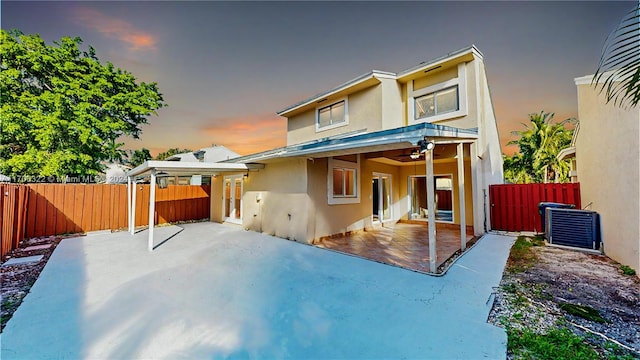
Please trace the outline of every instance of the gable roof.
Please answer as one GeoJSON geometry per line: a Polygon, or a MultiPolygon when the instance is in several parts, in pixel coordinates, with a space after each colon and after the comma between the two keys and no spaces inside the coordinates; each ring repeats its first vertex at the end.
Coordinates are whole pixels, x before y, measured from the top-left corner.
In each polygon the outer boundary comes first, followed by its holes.
{"type": "Polygon", "coordinates": [[[205,148],[200,149],[199,151],[176,154],[171,156],[166,159],[168,161],[199,162],[199,161],[212,163],[232,159],[240,156],[241,155],[231,150],[224,146],[216,145],[216,146],[205,148]],[[199,152],[203,152],[203,157],[201,161],[196,157],[196,153],[201,153],[199,152]]]}
{"type": "Polygon", "coordinates": [[[451,52],[446,55],[427,61],[409,69],[396,73],[377,70],[373,70],[328,90],[319,93],[311,97],[289,106],[277,112],[277,115],[286,117],[297,110],[315,103],[321,102],[325,98],[358,87],[364,88],[379,83],[381,78],[392,79],[400,81],[408,81],[413,77],[420,76],[425,71],[430,71],[439,67],[448,62],[454,61],[458,62],[465,61],[470,61],[476,58],[483,58],[482,53],[473,45],[451,52]]]}
{"type": "Polygon", "coordinates": [[[287,146],[241,157],[221,162],[225,163],[252,163],[261,161],[299,156],[314,156],[319,157],[343,155],[357,153],[363,151],[376,151],[388,149],[396,149],[416,146],[417,142],[425,137],[434,138],[451,138],[472,140],[477,139],[477,129],[462,129],[429,123],[420,123],[415,125],[367,133],[355,133],[350,136],[342,136],[326,138],[305,143],[287,146]]]}

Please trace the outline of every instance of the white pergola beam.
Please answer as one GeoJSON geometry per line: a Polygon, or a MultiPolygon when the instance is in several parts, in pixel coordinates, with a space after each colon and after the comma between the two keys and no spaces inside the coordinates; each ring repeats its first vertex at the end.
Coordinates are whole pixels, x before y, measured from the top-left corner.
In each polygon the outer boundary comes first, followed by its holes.
{"type": "Polygon", "coordinates": [[[149,225],[148,250],[153,252],[153,248],[155,217],[155,204],[156,182],[156,170],[154,167],[151,171],[150,186],[149,209],[149,219],[148,221],[149,225]]]}
{"type": "Polygon", "coordinates": [[[437,269],[437,256],[436,235],[435,212],[435,186],[433,162],[433,151],[427,151],[425,154],[426,178],[427,196],[428,224],[429,257],[430,261],[430,272],[435,273],[437,269]]]}
{"type": "Polygon", "coordinates": [[[136,207],[137,201],[136,203],[137,193],[137,183],[135,179],[133,179],[132,186],[132,199],[131,208],[131,223],[130,234],[134,234],[135,233],[136,213],[136,207]]]}
{"type": "Polygon", "coordinates": [[[127,176],[127,205],[128,225],[128,230],[131,234],[132,225],[131,221],[132,217],[131,206],[131,189],[132,185],[131,178],[130,176],[127,176]]]}
{"type": "Polygon", "coordinates": [[[461,249],[463,252],[466,248],[466,218],[465,195],[465,186],[464,151],[464,143],[457,143],[457,160],[458,182],[459,206],[460,227],[461,235],[461,249]]]}

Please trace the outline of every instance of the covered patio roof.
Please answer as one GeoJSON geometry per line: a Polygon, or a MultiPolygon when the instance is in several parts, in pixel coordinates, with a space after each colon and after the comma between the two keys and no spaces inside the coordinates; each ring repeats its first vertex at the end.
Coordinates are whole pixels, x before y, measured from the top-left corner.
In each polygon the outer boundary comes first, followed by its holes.
{"type": "Polygon", "coordinates": [[[167,161],[163,161],[149,160],[126,173],[128,177],[138,178],[150,175],[154,168],[157,172],[161,172],[170,175],[182,176],[195,175],[217,175],[224,172],[246,171],[265,168],[263,164],[231,163],[217,163],[195,162],[167,161]]]}
{"type": "Polygon", "coordinates": [[[250,163],[280,158],[300,156],[313,156],[320,157],[353,154],[366,150],[367,152],[399,149],[415,146],[417,142],[426,136],[432,139],[437,143],[443,143],[455,139],[455,142],[472,142],[478,138],[477,129],[462,129],[428,123],[421,123],[409,126],[373,132],[363,131],[321,139],[309,142],[287,146],[224,161],[220,163],[250,163]]]}

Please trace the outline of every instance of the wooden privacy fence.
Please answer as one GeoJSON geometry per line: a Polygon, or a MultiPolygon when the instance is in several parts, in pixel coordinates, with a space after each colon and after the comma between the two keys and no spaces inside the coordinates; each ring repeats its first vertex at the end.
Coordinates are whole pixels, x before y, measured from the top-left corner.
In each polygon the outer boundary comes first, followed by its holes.
{"type": "Polygon", "coordinates": [[[491,210],[491,226],[492,230],[515,231],[531,231],[542,232],[541,223],[538,206],[539,202],[551,202],[573,204],[577,209],[581,208],[580,188],[579,183],[558,184],[553,183],[549,184],[511,184],[491,185],[489,191],[491,210]]]}
{"type": "Polygon", "coordinates": [[[2,257],[13,249],[17,247],[19,243],[23,238],[26,221],[26,215],[27,203],[29,194],[28,187],[22,185],[0,184],[0,224],[2,227],[0,233],[0,245],[2,257]]]}
{"type": "MultiPolygon", "coordinates": [[[[25,238],[102,230],[114,230],[128,228],[127,201],[127,185],[121,184],[30,184],[28,185],[3,185],[3,194],[5,186],[20,188],[29,198],[22,203],[4,197],[2,227],[2,256],[5,254],[5,232],[15,234],[15,244],[6,246],[10,250],[16,247],[18,242],[25,238]],[[14,216],[5,220],[5,208],[23,208],[24,217],[14,216]]],[[[164,189],[156,188],[155,224],[161,224],[171,222],[206,219],[210,218],[210,186],[192,186],[170,185],[164,189]]],[[[148,226],[148,217],[150,188],[149,184],[137,184],[136,189],[136,226],[148,226]]]]}

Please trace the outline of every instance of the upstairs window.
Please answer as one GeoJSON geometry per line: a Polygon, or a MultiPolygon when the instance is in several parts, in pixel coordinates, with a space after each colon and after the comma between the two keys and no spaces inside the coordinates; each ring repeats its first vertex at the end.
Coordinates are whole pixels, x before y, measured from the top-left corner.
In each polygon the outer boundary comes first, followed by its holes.
{"type": "Polygon", "coordinates": [[[316,118],[316,130],[324,130],[348,124],[347,103],[346,99],[345,99],[327,106],[321,107],[317,109],[316,118]]]}
{"type": "Polygon", "coordinates": [[[458,89],[458,85],[429,93],[415,98],[415,119],[418,119],[442,114],[459,110],[458,89]]]}

